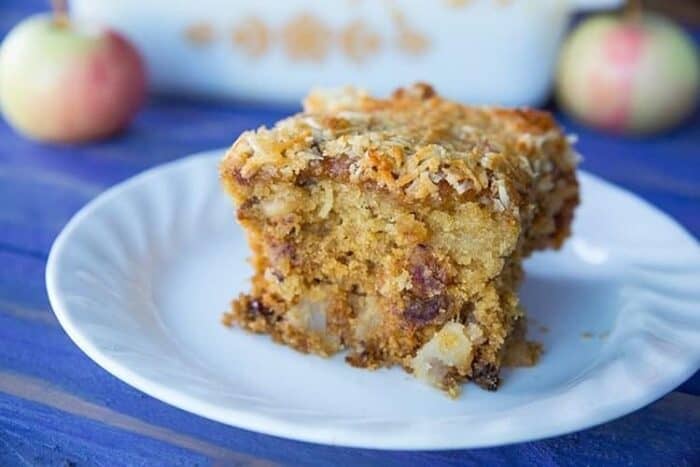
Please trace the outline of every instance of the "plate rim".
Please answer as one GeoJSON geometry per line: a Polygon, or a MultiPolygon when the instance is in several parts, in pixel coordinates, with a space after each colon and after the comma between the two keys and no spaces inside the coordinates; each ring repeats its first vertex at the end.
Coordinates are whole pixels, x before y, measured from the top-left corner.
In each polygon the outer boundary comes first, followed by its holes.
{"type": "MultiPolygon", "coordinates": [[[[583,430],[621,417],[652,403],[671,391],[695,373],[700,365],[700,357],[695,361],[687,360],[680,370],[638,395],[627,397],[624,401],[586,418],[584,423],[576,423],[579,419],[575,418],[563,429],[553,423],[532,431],[512,430],[497,436],[482,438],[471,433],[460,441],[451,436],[438,443],[434,438],[422,443],[413,436],[382,438],[370,433],[359,436],[356,430],[326,426],[306,425],[302,422],[291,422],[286,418],[239,407],[224,409],[203,401],[194,395],[175,389],[141,375],[118,360],[104,353],[90,338],[73,318],[58,283],[61,256],[66,249],[72,235],[98,208],[126,190],[133,189],[152,178],[185,165],[201,163],[205,159],[219,158],[227,148],[220,148],[191,154],[167,163],[157,165],[114,185],[92,199],[74,214],[52,243],[45,270],[45,281],[50,304],[61,326],[78,348],[103,369],[123,382],[163,402],[199,416],[234,427],[294,440],[327,445],[388,450],[430,450],[486,448],[559,436],[583,430]]],[[[700,251],[700,243],[675,219],[641,197],[600,177],[579,169],[577,174],[583,178],[589,178],[643,205],[672,225],[700,251]]]]}

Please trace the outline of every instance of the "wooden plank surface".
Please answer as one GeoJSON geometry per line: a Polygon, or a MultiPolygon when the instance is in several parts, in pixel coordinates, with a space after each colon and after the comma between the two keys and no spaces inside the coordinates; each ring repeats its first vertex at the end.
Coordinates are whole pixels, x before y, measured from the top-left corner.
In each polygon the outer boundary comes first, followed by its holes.
{"type": "MultiPolygon", "coordinates": [[[[145,169],[195,152],[225,146],[242,130],[270,123],[296,109],[266,108],[247,103],[216,104],[177,99],[153,98],[126,134],[98,144],[58,147],[33,143],[18,137],[0,120],[0,466],[29,465],[377,465],[700,465],[700,376],[696,376],[663,399],[627,417],[585,431],[548,440],[490,449],[437,452],[387,452],[330,447],[285,440],[228,427],[184,412],[146,396],[112,377],[82,354],[61,329],[49,307],[44,284],[44,267],[52,241],[69,218],[85,203],[110,186],[145,169]]],[[[649,139],[624,139],[587,130],[562,117],[563,123],[580,137],[579,150],[587,157],[582,167],[639,194],[674,217],[698,238],[700,234],[700,115],[696,114],[686,125],[670,133],[649,139]]],[[[44,6],[37,0],[13,0],[0,3],[0,37],[21,17],[44,6]]]]}

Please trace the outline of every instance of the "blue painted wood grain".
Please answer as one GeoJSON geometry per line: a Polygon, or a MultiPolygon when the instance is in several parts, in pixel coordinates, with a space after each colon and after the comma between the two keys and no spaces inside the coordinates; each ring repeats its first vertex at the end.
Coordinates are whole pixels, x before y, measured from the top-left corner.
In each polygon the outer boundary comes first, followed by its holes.
{"type": "MultiPolygon", "coordinates": [[[[55,146],[37,144],[18,137],[0,120],[0,466],[29,465],[366,465],[496,465],[700,465],[700,376],[696,375],[675,392],[636,413],[596,428],[548,440],[490,449],[434,452],[385,452],[314,445],[267,436],[218,424],[162,403],[113,378],[81,353],[62,331],[50,309],[44,287],[44,264],[53,239],[70,217],[88,201],[108,187],[147,168],[198,151],[227,146],[240,131],[273,122],[296,109],[263,107],[243,102],[217,103],[153,97],[127,132],[95,145],[55,146]]],[[[579,149],[585,156],[584,168],[635,192],[674,217],[696,236],[700,236],[700,113],[681,127],[654,138],[630,139],[597,133],[559,115],[566,128],[580,136],[579,149]]],[[[26,14],[46,8],[42,0],[6,0],[0,4],[0,37],[26,14]]]]}

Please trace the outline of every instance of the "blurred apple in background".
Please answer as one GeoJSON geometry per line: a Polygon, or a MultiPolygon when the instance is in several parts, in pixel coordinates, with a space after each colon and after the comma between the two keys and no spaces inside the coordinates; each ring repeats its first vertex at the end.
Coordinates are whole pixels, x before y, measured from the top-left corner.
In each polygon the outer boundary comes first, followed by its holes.
{"type": "Polygon", "coordinates": [[[116,32],[73,23],[65,16],[65,9],[58,9],[51,15],[40,15],[24,20],[12,29],[0,47],[0,105],[8,123],[24,135],[41,141],[62,142],[82,142],[108,136],[125,127],[143,103],[146,87],[145,69],[139,54],[129,42],[116,32]]]}
{"type": "Polygon", "coordinates": [[[700,65],[694,43],[677,25],[660,16],[644,12],[637,6],[618,16],[598,16],[585,20],[577,26],[562,48],[557,76],[557,98],[563,109],[587,124],[611,131],[636,134],[649,133],[669,128],[678,123],[692,111],[697,103],[700,86],[700,65]]]}

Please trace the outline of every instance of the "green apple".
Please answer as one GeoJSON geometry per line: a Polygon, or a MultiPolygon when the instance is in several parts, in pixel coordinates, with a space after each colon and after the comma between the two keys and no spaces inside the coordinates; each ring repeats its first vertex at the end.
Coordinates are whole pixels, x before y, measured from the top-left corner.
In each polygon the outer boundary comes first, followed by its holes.
{"type": "Polygon", "coordinates": [[[4,117],[19,132],[33,139],[56,142],[81,142],[109,136],[127,125],[143,103],[146,87],[146,75],[143,63],[136,49],[119,34],[110,30],[74,24],[66,20],[60,21],[52,15],[38,15],[24,20],[11,30],[0,47],[0,103],[4,117]]]}

